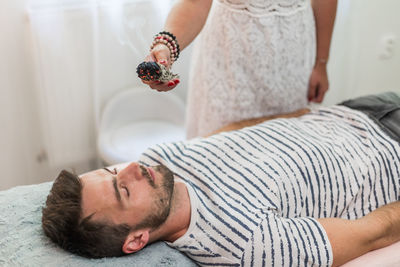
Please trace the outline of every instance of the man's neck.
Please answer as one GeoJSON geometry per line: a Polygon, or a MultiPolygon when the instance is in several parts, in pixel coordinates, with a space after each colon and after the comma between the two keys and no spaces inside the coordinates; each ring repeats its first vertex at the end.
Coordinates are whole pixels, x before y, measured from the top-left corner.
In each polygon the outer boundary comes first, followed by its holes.
{"type": "Polygon", "coordinates": [[[172,201],[170,213],[165,223],[151,233],[150,240],[151,243],[160,240],[164,241],[173,242],[182,236],[186,233],[188,229],[190,224],[191,210],[190,200],[187,188],[185,184],[181,182],[176,182],[174,186],[174,193],[172,201]]]}

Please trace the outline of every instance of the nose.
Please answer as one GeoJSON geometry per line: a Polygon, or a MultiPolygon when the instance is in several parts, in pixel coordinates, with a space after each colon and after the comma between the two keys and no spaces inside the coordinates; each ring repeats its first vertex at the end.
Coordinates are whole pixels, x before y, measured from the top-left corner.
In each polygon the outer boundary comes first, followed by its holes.
{"type": "Polygon", "coordinates": [[[119,172],[118,177],[120,179],[128,182],[129,181],[138,181],[142,179],[143,177],[141,173],[140,166],[138,163],[134,162],[132,163],[129,164],[129,165],[119,172]]]}

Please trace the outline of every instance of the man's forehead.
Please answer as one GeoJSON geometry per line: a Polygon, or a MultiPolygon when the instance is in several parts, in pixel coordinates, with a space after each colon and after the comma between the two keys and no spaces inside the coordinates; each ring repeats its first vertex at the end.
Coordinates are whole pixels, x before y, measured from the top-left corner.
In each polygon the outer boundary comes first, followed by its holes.
{"type": "Polygon", "coordinates": [[[81,176],[82,188],[82,209],[83,217],[90,215],[95,212],[97,213],[110,207],[114,203],[113,192],[112,179],[113,175],[102,171],[103,170],[98,170],[85,174],[81,176]]]}
{"type": "Polygon", "coordinates": [[[95,169],[97,170],[93,170],[80,175],[78,176],[82,179],[84,179],[93,178],[91,179],[98,177],[103,177],[105,173],[105,170],[103,169],[95,169]]]}

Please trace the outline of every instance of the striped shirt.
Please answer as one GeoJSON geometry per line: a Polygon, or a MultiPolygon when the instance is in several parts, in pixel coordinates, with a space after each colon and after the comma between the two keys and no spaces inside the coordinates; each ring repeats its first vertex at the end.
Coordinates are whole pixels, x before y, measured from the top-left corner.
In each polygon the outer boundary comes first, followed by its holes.
{"type": "Polygon", "coordinates": [[[185,253],[201,266],[330,266],[333,260],[332,251],[326,232],[316,218],[337,217],[352,219],[360,217],[386,203],[399,200],[400,158],[400,145],[391,139],[363,113],[341,106],[334,106],[330,108],[319,108],[299,118],[273,120],[240,130],[216,135],[206,138],[159,145],[149,149],[144,153],[140,162],[147,165],[164,164],[186,183],[191,201],[191,221],[188,231],[180,238],[169,245],[185,253]]]}

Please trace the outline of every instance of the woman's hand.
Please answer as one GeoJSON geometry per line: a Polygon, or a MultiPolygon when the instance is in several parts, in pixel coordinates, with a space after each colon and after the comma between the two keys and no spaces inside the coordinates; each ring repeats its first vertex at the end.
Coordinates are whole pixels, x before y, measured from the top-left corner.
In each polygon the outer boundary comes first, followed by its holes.
{"type": "Polygon", "coordinates": [[[308,97],[308,101],[311,102],[321,103],[323,100],[326,92],[328,91],[329,87],[329,83],[327,75],[326,64],[327,63],[323,63],[319,64],[316,64],[314,67],[309,80],[308,97]]]}
{"type": "MultiPolygon", "coordinates": [[[[169,48],[165,45],[161,43],[154,46],[154,47],[150,53],[145,59],[145,61],[154,61],[165,66],[169,69],[170,68],[172,64],[170,56],[170,52],[169,48]]],[[[155,81],[148,81],[142,80],[143,83],[149,85],[149,87],[160,92],[168,91],[174,89],[176,86],[180,81],[179,79],[175,79],[167,82],[155,81]]]]}

